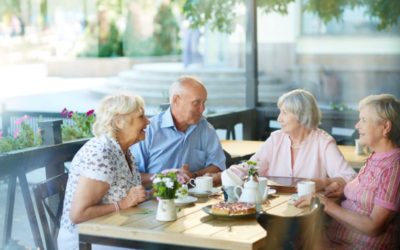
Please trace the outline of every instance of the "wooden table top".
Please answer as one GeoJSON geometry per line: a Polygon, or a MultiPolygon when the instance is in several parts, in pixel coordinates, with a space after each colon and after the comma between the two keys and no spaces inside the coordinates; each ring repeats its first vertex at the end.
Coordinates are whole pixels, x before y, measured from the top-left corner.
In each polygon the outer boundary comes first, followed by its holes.
{"type": "Polygon", "coordinates": [[[355,146],[342,145],[338,145],[339,149],[348,163],[354,168],[358,168],[362,167],[365,163],[369,155],[363,154],[365,155],[360,155],[356,154],[355,150],[355,146]]]}
{"type": "MultiPolygon", "coordinates": [[[[151,200],[143,203],[136,207],[121,211],[120,213],[114,213],[85,222],[78,225],[80,234],[100,237],[111,237],[114,239],[136,240],[141,239],[139,241],[188,247],[194,247],[198,246],[210,248],[225,249],[263,249],[267,232],[258,223],[256,218],[238,219],[224,219],[206,214],[202,209],[205,206],[216,203],[222,200],[222,195],[209,198],[200,198],[194,205],[180,208],[178,214],[178,220],[171,222],[160,222],[155,219],[157,207],[157,200],[151,200]]],[[[282,194],[269,197],[269,203],[262,206],[263,210],[282,216],[292,216],[301,214],[305,211],[287,203],[290,198],[289,194],[282,194]]]]}
{"type": "MultiPolygon", "coordinates": [[[[250,156],[254,154],[261,146],[265,142],[261,141],[239,140],[221,140],[221,144],[224,150],[230,154],[232,158],[250,156]]],[[[355,153],[355,146],[339,145],[337,146],[343,155],[346,161],[348,161],[351,166],[355,168],[359,168],[364,165],[365,162],[369,155],[359,155],[355,153]]]]}

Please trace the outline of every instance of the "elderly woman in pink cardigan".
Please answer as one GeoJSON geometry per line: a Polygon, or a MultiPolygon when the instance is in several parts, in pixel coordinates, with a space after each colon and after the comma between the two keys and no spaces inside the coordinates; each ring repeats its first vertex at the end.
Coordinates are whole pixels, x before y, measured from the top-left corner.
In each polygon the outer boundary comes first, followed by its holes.
{"type": "Polygon", "coordinates": [[[346,183],[355,177],[356,173],[348,164],[339,150],[333,137],[326,132],[318,128],[321,118],[321,114],[316,101],[313,95],[307,91],[301,89],[297,89],[282,95],[279,99],[277,104],[280,111],[278,121],[281,125],[281,129],[273,132],[257,152],[252,156],[250,160],[258,162],[260,175],[268,176],[300,177],[313,179],[317,185],[317,190],[325,189],[332,196],[340,195],[346,183]]]}

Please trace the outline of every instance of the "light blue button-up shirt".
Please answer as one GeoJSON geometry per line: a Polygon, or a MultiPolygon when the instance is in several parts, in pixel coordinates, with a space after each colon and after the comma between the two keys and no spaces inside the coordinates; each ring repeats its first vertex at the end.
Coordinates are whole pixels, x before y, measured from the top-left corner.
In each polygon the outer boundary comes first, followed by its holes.
{"type": "Polygon", "coordinates": [[[145,173],[158,173],[165,169],[174,168],[181,168],[184,164],[188,164],[191,172],[195,172],[207,166],[214,165],[218,167],[223,171],[225,168],[225,156],[218,137],[214,128],[203,117],[198,124],[189,126],[185,132],[181,132],[175,127],[170,109],[167,110],[151,118],[150,123],[146,130],[146,139],[133,145],[131,150],[135,158],[136,164],[140,172],[145,173]]]}

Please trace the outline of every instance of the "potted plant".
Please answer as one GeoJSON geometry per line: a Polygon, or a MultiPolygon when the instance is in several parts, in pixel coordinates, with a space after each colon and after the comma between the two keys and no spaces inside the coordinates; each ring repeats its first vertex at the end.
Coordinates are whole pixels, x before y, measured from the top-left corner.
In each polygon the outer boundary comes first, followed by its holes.
{"type": "Polygon", "coordinates": [[[93,137],[92,131],[92,127],[95,120],[94,110],[92,109],[84,113],[80,113],[67,110],[69,109],[64,108],[61,113],[63,117],[71,119],[73,123],[72,125],[64,124],[62,126],[62,137],[63,141],[69,141],[77,139],[93,137]]]}
{"type": "Polygon", "coordinates": [[[174,200],[176,198],[177,192],[182,186],[178,179],[178,173],[175,171],[170,171],[170,172],[155,174],[153,181],[153,185],[154,196],[158,197],[159,202],[157,212],[156,219],[160,221],[172,221],[177,219],[177,215],[174,200]]]}

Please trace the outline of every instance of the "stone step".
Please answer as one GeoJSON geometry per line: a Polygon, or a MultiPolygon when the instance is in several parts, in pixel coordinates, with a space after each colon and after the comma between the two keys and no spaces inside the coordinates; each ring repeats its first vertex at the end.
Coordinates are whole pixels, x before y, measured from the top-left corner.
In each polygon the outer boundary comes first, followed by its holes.
{"type": "MultiPolygon", "coordinates": [[[[169,92],[169,88],[172,82],[176,80],[179,76],[187,74],[192,75],[196,75],[205,83],[208,93],[208,98],[207,105],[212,108],[219,107],[243,108],[245,105],[246,81],[245,73],[244,69],[238,68],[224,68],[220,67],[214,68],[192,68],[186,69],[177,63],[153,63],[136,65],[131,70],[120,73],[118,77],[111,80],[103,88],[99,88],[95,91],[106,93],[110,93],[125,90],[132,91],[144,98],[147,106],[157,106],[168,101],[169,92]]],[[[286,92],[291,88],[291,84],[285,83],[281,83],[279,79],[260,73],[259,78],[259,99],[262,101],[275,101],[282,93],[286,92]]]]}

